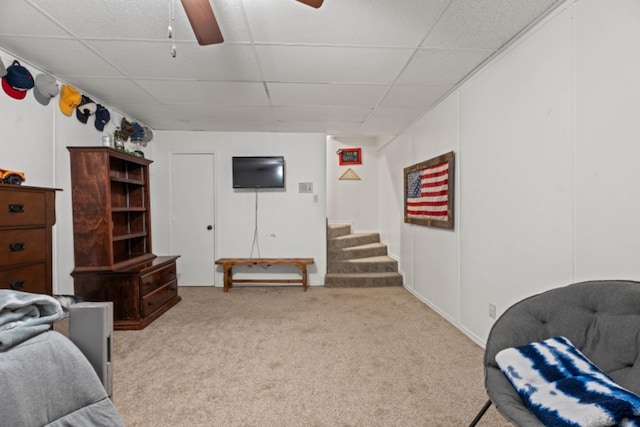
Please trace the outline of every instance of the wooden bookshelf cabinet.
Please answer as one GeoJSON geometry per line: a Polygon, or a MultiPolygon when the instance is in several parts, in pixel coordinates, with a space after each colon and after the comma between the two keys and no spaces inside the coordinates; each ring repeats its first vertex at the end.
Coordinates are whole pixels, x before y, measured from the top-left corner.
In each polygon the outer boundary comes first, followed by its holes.
{"type": "Polygon", "coordinates": [[[73,214],[75,268],[73,272],[75,293],[88,301],[114,301],[114,329],[141,329],[178,302],[175,257],[156,257],[152,250],[151,219],[149,184],[149,166],[153,161],[107,147],[67,147],[70,153],[73,214]],[[157,278],[152,286],[143,286],[143,276],[157,278]],[[173,278],[167,281],[168,274],[154,274],[155,270],[173,271],[173,278]],[[152,301],[151,307],[144,302],[152,301]],[[159,294],[159,288],[165,289],[159,294]],[[149,294],[154,292],[152,299],[149,294]]]}

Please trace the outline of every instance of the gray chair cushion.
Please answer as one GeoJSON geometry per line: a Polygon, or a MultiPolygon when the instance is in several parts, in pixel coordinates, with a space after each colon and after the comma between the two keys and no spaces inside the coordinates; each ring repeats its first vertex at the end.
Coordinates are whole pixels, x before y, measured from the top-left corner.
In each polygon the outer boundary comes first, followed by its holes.
{"type": "Polygon", "coordinates": [[[640,282],[628,281],[590,281],[578,283],[555,289],[525,299],[513,305],[497,320],[490,332],[484,354],[485,387],[491,400],[502,415],[515,425],[523,427],[539,427],[543,425],[527,408],[497,365],[495,355],[503,349],[523,345],[557,336],[565,336],[588,358],[620,385],[635,393],[640,395],[640,282]]]}

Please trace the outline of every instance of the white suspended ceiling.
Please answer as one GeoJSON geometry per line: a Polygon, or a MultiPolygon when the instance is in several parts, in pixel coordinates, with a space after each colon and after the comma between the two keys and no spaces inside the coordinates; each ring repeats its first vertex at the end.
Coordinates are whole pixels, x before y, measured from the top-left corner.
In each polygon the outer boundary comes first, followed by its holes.
{"type": "Polygon", "coordinates": [[[47,72],[93,98],[154,129],[244,131],[317,132],[338,135],[391,136],[403,131],[487,58],[564,0],[326,0],[319,10],[293,0],[214,0],[210,1],[226,41],[222,45],[198,46],[179,0],[1,0],[0,5],[0,49],[47,72]],[[170,21],[174,30],[174,40],[167,38],[170,21]],[[175,58],[170,55],[172,43],[178,50],[175,58]]]}

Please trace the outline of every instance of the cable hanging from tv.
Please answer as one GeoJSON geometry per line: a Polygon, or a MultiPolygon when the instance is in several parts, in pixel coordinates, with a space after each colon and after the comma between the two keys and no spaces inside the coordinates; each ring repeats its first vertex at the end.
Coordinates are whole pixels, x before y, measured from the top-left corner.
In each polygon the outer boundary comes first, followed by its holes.
{"type": "Polygon", "coordinates": [[[250,254],[250,258],[254,258],[253,257],[254,246],[257,250],[258,258],[261,258],[260,253],[258,237],[258,189],[256,186],[255,191],[255,208],[254,225],[254,229],[253,240],[251,249],[250,254]]]}

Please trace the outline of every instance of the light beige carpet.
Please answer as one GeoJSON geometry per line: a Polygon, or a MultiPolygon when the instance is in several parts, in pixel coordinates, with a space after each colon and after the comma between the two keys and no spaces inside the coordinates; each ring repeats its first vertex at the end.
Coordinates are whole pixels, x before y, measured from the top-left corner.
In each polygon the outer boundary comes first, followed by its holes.
{"type": "MultiPolygon", "coordinates": [[[[236,287],[226,294],[219,288],[182,288],[178,291],[184,300],[142,331],[118,331],[114,332],[114,403],[128,426],[467,426],[486,400],[483,384],[482,358],[483,350],[402,287],[354,289],[312,287],[305,293],[298,287],[236,287]]],[[[479,426],[510,426],[492,408],[485,416],[479,426]]]]}

